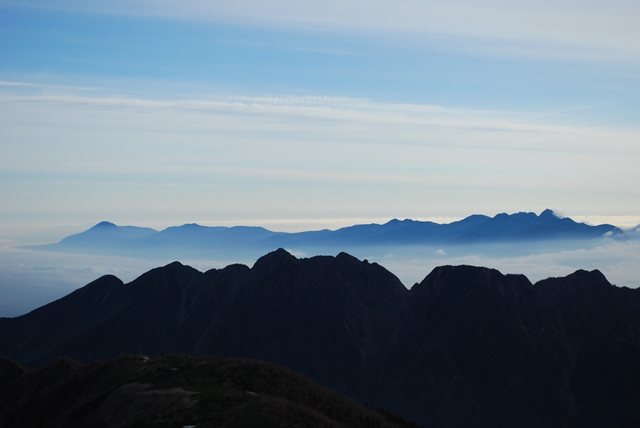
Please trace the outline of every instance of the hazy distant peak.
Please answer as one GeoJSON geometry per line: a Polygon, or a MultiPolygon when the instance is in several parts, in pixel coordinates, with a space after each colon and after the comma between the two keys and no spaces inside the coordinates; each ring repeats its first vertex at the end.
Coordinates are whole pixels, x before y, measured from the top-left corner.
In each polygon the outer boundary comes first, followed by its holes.
{"type": "Polygon", "coordinates": [[[519,218],[524,218],[526,217],[531,218],[535,218],[539,216],[533,212],[527,212],[519,211],[521,212],[510,214],[505,212],[497,214],[492,218],[496,219],[500,219],[519,218]]]}
{"type": "MultiPolygon", "coordinates": [[[[459,246],[468,244],[500,242],[504,243],[561,240],[595,239],[618,234],[622,231],[611,225],[592,226],[557,216],[551,209],[546,209],[539,215],[533,212],[503,213],[491,217],[477,214],[446,224],[408,219],[393,219],[383,224],[359,224],[342,228],[335,231],[275,232],[256,226],[204,226],[194,223],[168,227],[160,232],[153,229],[131,226],[120,226],[104,221],[84,232],[64,238],[60,243],[50,245],[45,248],[105,254],[130,255],[147,257],[163,255],[165,259],[179,259],[185,257],[210,257],[228,253],[258,255],[275,248],[288,248],[306,254],[370,246],[441,245],[459,246]]],[[[283,261],[296,258],[284,250],[279,250],[268,257],[283,261]]]]}
{"type": "Polygon", "coordinates": [[[108,221],[101,221],[101,222],[94,226],[93,229],[99,229],[114,228],[118,227],[115,224],[108,221]]]}
{"type": "Polygon", "coordinates": [[[517,213],[511,214],[505,212],[497,214],[492,218],[497,219],[503,219],[519,217],[520,218],[527,218],[525,217],[533,218],[537,217],[541,219],[559,219],[560,217],[552,210],[547,208],[538,215],[534,212],[526,212],[522,211],[517,213]]]}
{"type": "Polygon", "coordinates": [[[386,225],[395,224],[404,224],[415,223],[418,221],[411,219],[407,218],[402,220],[395,218],[393,218],[386,223],[386,225]]]}
{"type": "Polygon", "coordinates": [[[190,230],[197,229],[201,229],[206,227],[195,223],[188,223],[183,225],[175,226],[171,226],[166,229],[181,229],[185,230],[190,229],[190,230]]]}

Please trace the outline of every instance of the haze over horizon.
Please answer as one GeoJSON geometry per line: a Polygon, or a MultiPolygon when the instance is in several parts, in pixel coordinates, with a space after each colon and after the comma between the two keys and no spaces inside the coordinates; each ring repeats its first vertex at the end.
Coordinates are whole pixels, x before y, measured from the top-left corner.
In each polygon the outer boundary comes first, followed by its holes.
{"type": "Polygon", "coordinates": [[[189,223],[278,225],[281,230],[344,225],[393,218],[458,219],[474,213],[493,215],[501,212],[540,211],[550,207],[574,218],[636,219],[640,216],[639,159],[640,32],[634,20],[640,7],[630,2],[541,2],[531,5],[500,1],[479,2],[400,1],[391,6],[382,2],[213,2],[79,1],[4,1],[0,1],[0,198],[0,236],[100,221],[151,226],[189,223]]]}
{"type": "MultiPolygon", "coordinates": [[[[139,224],[116,224],[121,226],[148,227],[159,231],[167,228],[189,224],[196,224],[208,227],[233,227],[238,226],[261,227],[274,232],[294,233],[299,232],[322,230],[335,230],[345,227],[363,224],[384,224],[392,220],[411,220],[423,222],[432,222],[440,224],[447,224],[461,220],[466,217],[441,217],[405,218],[401,217],[361,218],[347,218],[305,219],[297,218],[230,220],[215,220],[193,221],[177,224],[163,222],[139,224]]],[[[11,231],[0,239],[22,245],[52,243],[70,235],[84,231],[102,222],[114,223],[109,220],[104,219],[100,221],[73,225],[67,224],[46,228],[37,228],[27,231],[11,231]]],[[[591,225],[610,224],[625,230],[633,229],[640,224],[640,216],[632,216],[576,215],[569,217],[577,222],[591,225]]],[[[554,211],[557,216],[566,217],[555,211],[554,211]]],[[[486,215],[482,213],[473,213],[472,215],[486,215]]]]}

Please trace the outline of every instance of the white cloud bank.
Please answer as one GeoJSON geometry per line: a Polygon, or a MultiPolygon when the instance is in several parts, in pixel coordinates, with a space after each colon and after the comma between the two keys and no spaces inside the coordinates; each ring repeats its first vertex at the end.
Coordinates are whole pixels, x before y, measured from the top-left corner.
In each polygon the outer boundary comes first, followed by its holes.
{"type": "MultiPolygon", "coordinates": [[[[397,253],[381,257],[368,255],[364,252],[358,256],[378,263],[397,275],[407,287],[421,281],[434,267],[445,265],[458,265],[462,264],[495,268],[505,274],[524,274],[533,283],[545,278],[565,276],[579,269],[590,270],[599,269],[613,285],[640,288],[640,241],[619,242],[612,240],[608,240],[595,247],[560,251],[553,249],[553,244],[549,244],[546,251],[526,255],[514,256],[498,250],[498,254],[488,255],[492,250],[491,245],[486,246],[486,254],[481,248],[466,255],[452,256],[441,250],[426,248],[415,251],[412,255],[397,253]]],[[[521,246],[527,248],[526,243],[521,246]]]]}

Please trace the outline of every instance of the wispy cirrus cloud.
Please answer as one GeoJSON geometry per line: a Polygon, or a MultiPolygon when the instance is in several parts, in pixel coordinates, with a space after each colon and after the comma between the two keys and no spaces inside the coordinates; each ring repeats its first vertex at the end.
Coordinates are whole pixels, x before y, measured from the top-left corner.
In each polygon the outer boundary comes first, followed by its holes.
{"type": "MultiPolygon", "coordinates": [[[[189,172],[195,174],[210,169],[211,161],[216,162],[218,173],[256,174],[288,177],[295,176],[321,180],[328,174],[338,181],[360,181],[372,173],[377,163],[376,182],[426,182],[422,167],[414,179],[410,168],[418,166],[408,152],[440,155],[439,162],[462,163],[464,158],[454,156],[457,151],[474,152],[495,168],[495,156],[529,162],[541,154],[578,159],[588,156],[638,156],[640,131],[559,124],[542,120],[537,113],[446,108],[432,105],[380,103],[365,99],[313,96],[260,97],[230,96],[204,100],[168,100],[57,94],[0,96],[0,106],[5,114],[5,135],[8,141],[21,141],[6,153],[4,167],[10,169],[31,164],[38,168],[47,165],[55,170],[56,160],[67,171],[95,170],[95,161],[90,160],[88,150],[82,163],[75,160],[87,145],[94,149],[119,148],[102,153],[100,163],[112,172],[146,165],[174,173],[189,172]],[[57,128],[46,137],[48,141],[58,141],[62,149],[55,154],[37,148],[46,146],[42,133],[51,128],[57,128]],[[317,163],[316,168],[294,167],[306,161],[317,163]],[[145,153],[149,163],[130,162],[145,153]],[[240,146],[255,150],[259,158],[253,158],[251,151],[241,151],[240,146]],[[401,175],[394,168],[406,168],[401,175]],[[296,151],[296,147],[305,149],[305,154],[296,151]]],[[[478,164],[468,164],[468,172],[486,169],[478,164]]]]}
{"type": "Polygon", "coordinates": [[[0,132],[3,142],[0,176],[6,225],[27,217],[59,218],[58,224],[117,219],[137,211],[143,224],[176,224],[198,219],[327,218],[378,218],[462,217],[474,211],[493,215],[499,211],[540,211],[548,207],[560,207],[568,214],[614,215],[639,209],[636,204],[640,131],[630,128],[608,128],[564,123],[545,113],[451,108],[435,105],[377,102],[363,98],[319,96],[214,96],[199,99],[145,98],[51,87],[22,91],[19,85],[5,85],[0,97],[0,132]],[[593,212],[593,200],[599,200],[600,212],[593,212]],[[82,219],[63,219],[81,213],[82,219]],[[167,199],[174,208],[166,210],[167,199]]]}
{"type": "Polygon", "coordinates": [[[585,1],[566,0],[558,1],[518,2],[499,0],[477,2],[465,0],[448,1],[440,0],[402,0],[391,3],[380,0],[366,1],[359,0],[314,2],[302,2],[290,0],[260,1],[252,0],[215,2],[196,0],[177,3],[171,1],[127,0],[85,2],[68,0],[53,3],[40,0],[29,0],[7,4],[55,9],[85,13],[145,16],[187,20],[223,22],[252,26],[280,27],[334,33],[357,33],[384,38],[403,39],[434,46],[442,45],[450,49],[500,56],[551,57],[558,59],[606,59],[637,63],[640,58],[640,32],[634,18],[640,15],[640,7],[637,3],[622,0],[610,1],[593,0],[585,1]]]}

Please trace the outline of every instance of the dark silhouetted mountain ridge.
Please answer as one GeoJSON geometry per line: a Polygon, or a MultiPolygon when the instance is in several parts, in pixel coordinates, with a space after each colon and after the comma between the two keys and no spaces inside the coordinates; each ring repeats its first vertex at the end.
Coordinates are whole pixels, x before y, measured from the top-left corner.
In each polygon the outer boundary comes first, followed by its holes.
{"type": "Polygon", "coordinates": [[[126,285],[113,276],[105,276],[59,300],[18,318],[0,319],[0,354],[27,366],[43,365],[62,355],[87,362],[124,353],[181,353],[253,358],[291,368],[341,392],[426,426],[539,427],[598,426],[619,411],[617,427],[639,424],[637,382],[640,378],[637,364],[640,353],[640,291],[612,286],[599,271],[578,271],[564,278],[552,278],[532,284],[523,275],[504,275],[496,270],[470,266],[444,266],[436,268],[421,282],[408,291],[395,276],[376,263],[364,262],[344,253],[300,259],[281,249],[261,257],[252,268],[237,264],[203,273],[177,262],[150,271],[126,285]]]}

